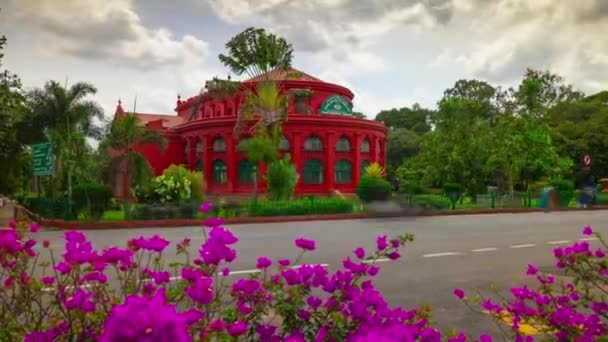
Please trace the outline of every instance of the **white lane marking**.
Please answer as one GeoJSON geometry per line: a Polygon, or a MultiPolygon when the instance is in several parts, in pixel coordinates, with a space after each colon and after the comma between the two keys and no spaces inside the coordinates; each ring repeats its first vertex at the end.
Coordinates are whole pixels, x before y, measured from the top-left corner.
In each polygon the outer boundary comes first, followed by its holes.
{"type": "Polygon", "coordinates": [[[521,244],[519,245],[513,245],[509,247],[515,249],[520,248],[525,248],[537,246],[534,244],[521,244]]]}
{"type": "Polygon", "coordinates": [[[591,241],[598,240],[598,238],[596,237],[590,237],[588,238],[581,238],[580,241],[591,241]]]}
{"type": "Polygon", "coordinates": [[[230,275],[247,274],[249,274],[260,273],[261,271],[257,269],[253,270],[246,270],[234,271],[230,271],[230,275]]]}
{"type": "Polygon", "coordinates": [[[391,261],[391,259],[385,258],[379,258],[375,260],[365,260],[361,262],[368,264],[374,263],[387,262],[391,261]]]}
{"type": "MultiPolygon", "coordinates": [[[[309,266],[315,266],[328,267],[328,264],[306,264],[309,266]]],[[[298,269],[306,265],[295,265],[290,268],[294,269],[298,269]]]]}
{"type": "Polygon", "coordinates": [[[566,244],[570,242],[569,240],[561,240],[557,241],[551,241],[547,242],[547,244],[552,245],[566,244]]]}
{"type": "Polygon", "coordinates": [[[462,255],[462,253],[449,252],[445,252],[443,253],[439,253],[427,254],[423,255],[423,257],[428,258],[434,257],[451,256],[462,255]]]}
{"type": "Polygon", "coordinates": [[[479,252],[483,252],[496,251],[497,249],[498,248],[490,247],[488,248],[483,248],[477,249],[473,249],[472,252],[479,253],[479,252]]]}

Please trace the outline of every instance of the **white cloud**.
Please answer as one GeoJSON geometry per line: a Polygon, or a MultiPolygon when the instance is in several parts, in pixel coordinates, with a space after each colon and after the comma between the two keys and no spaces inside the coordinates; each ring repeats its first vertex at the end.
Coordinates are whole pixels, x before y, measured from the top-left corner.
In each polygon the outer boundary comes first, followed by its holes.
{"type": "Polygon", "coordinates": [[[140,18],[133,8],[133,0],[61,0],[61,6],[54,0],[11,0],[8,12],[16,23],[35,31],[34,40],[46,43],[41,45],[46,49],[54,50],[58,54],[65,54],[87,59],[110,60],[114,62],[144,69],[149,69],[161,66],[184,63],[202,63],[208,56],[209,48],[207,43],[189,34],[177,40],[171,31],[165,28],[150,29],[143,25],[140,18]]]}

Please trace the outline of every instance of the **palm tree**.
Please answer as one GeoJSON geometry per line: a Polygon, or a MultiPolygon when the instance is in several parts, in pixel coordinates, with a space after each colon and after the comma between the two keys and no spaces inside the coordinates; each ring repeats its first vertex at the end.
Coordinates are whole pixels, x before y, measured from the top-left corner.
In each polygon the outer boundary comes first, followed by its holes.
{"type": "Polygon", "coordinates": [[[134,179],[137,180],[145,177],[146,171],[150,168],[148,163],[144,156],[135,150],[135,146],[143,144],[155,144],[164,150],[166,143],[166,138],[160,133],[142,126],[137,115],[130,113],[126,113],[125,115],[117,117],[111,122],[103,146],[112,149],[113,153],[112,158],[112,164],[124,166],[125,176],[128,188],[127,197],[125,203],[125,218],[130,220],[131,188],[134,179]]]}
{"type": "MultiPolygon", "coordinates": [[[[74,157],[74,149],[82,150],[87,138],[99,139],[101,135],[101,128],[95,125],[94,119],[103,120],[103,110],[95,101],[85,99],[90,95],[94,95],[98,90],[91,83],[79,82],[68,88],[55,81],[49,81],[40,89],[35,89],[29,93],[32,111],[30,120],[35,121],[37,127],[41,127],[47,138],[54,145],[56,162],[56,169],[67,174],[67,182],[68,198],[71,199],[72,181],[72,169],[75,164],[74,157]]],[[[51,184],[53,193],[55,184],[51,184]]]]}

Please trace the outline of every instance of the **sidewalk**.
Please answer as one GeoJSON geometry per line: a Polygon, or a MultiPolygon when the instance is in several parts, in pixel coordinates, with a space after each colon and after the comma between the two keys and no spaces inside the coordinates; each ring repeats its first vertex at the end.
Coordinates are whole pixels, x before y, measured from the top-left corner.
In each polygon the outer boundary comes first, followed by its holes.
{"type": "Polygon", "coordinates": [[[8,223],[13,220],[14,214],[14,206],[16,206],[12,203],[7,203],[1,208],[0,209],[0,228],[4,228],[8,227],[8,223]]]}

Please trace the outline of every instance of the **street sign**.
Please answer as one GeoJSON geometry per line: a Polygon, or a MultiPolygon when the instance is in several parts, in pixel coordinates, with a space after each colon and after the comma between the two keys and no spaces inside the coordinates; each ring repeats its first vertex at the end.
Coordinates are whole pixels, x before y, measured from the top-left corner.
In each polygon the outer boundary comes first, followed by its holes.
{"type": "Polygon", "coordinates": [[[53,167],[53,156],[52,145],[49,143],[44,143],[42,144],[32,145],[33,162],[34,176],[45,176],[52,175],[53,167]]]}
{"type": "Polygon", "coordinates": [[[590,166],[591,162],[591,158],[590,155],[585,155],[583,159],[584,165],[586,166],[590,166]]]}

